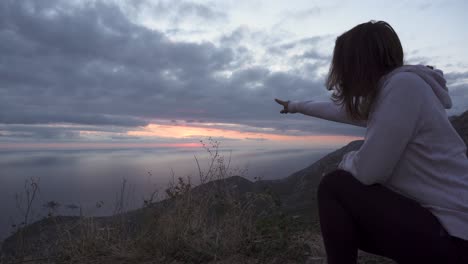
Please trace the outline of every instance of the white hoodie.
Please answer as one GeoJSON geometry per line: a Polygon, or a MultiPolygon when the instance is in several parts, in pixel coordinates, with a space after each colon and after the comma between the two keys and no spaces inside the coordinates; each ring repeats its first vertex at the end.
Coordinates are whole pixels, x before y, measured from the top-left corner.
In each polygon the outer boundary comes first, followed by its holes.
{"type": "Polygon", "coordinates": [[[344,108],[331,102],[297,101],[290,102],[288,111],[292,113],[298,112],[308,115],[334,121],[367,127],[364,142],[359,150],[346,153],[338,167],[351,173],[361,182],[367,185],[379,183],[405,196],[415,200],[428,209],[436,216],[450,235],[468,240],[468,160],[466,154],[466,145],[449,121],[445,109],[451,108],[452,104],[442,71],[434,70],[422,65],[405,65],[394,70],[382,78],[379,93],[371,109],[368,121],[353,121],[348,117],[344,108]]]}

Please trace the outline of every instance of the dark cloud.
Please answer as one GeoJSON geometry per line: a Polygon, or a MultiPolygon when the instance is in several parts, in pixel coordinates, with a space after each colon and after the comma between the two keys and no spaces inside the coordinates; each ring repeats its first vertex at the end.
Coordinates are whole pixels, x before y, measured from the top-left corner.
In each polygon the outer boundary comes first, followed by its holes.
{"type": "Polygon", "coordinates": [[[446,79],[449,84],[454,83],[460,82],[468,80],[468,71],[464,72],[455,72],[445,73],[444,75],[446,79]]]}
{"type": "Polygon", "coordinates": [[[197,3],[187,2],[171,1],[171,3],[175,3],[178,2],[178,7],[177,5],[178,11],[178,15],[182,17],[185,17],[193,15],[209,20],[214,20],[226,17],[228,15],[220,10],[217,10],[202,4],[197,3]]]}
{"type": "Polygon", "coordinates": [[[286,10],[281,13],[281,19],[274,25],[274,29],[281,26],[289,22],[294,21],[303,23],[307,19],[319,17],[323,11],[323,8],[322,8],[318,6],[313,6],[311,7],[306,9],[292,10],[286,10]]]}
{"type": "Polygon", "coordinates": [[[67,140],[79,140],[79,132],[71,129],[66,129],[54,127],[43,127],[25,126],[21,127],[15,126],[7,126],[4,130],[0,130],[0,140],[19,141],[23,142],[28,139],[39,140],[51,140],[56,141],[67,140]]]}
{"type": "Polygon", "coordinates": [[[237,28],[233,31],[228,34],[222,36],[220,40],[220,42],[224,45],[228,45],[230,46],[238,44],[245,38],[250,34],[249,30],[247,27],[243,26],[237,28]]]}
{"type": "Polygon", "coordinates": [[[61,157],[54,155],[47,155],[43,156],[33,156],[23,157],[20,159],[4,160],[0,161],[0,166],[6,169],[11,168],[15,168],[22,167],[20,168],[29,167],[42,168],[47,167],[70,166],[76,164],[78,161],[78,159],[74,157],[61,157]]]}
{"type": "Polygon", "coordinates": [[[124,116],[157,116],[162,108],[168,110],[176,98],[187,90],[189,95],[199,93],[199,91],[187,89],[209,79],[212,73],[227,68],[232,56],[230,49],[216,47],[210,43],[171,42],[161,33],[132,24],[116,6],[100,3],[89,4],[67,12],[43,4],[43,1],[3,1],[1,5],[3,12],[3,19],[0,25],[0,52],[5,55],[0,63],[0,80],[1,106],[0,123],[42,123],[65,122],[84,124],[109,124],[135,126],[146,124],[137,118],[124,116]]]}
{"type": "Polygon", "coordinates": [[[449,89],[449,93],[452,99],[453,106],[451,110],[448,111],[450,116],[451,115],[457,115],[467,111],[468,107],[468,84],[467,82],[459,84],[450,86],[449,89]]]}
{"type": "Polygon", "coordinates": [[[468,109],[468,72],[446,72],[444,75],[447,81],[447,85],[449,90],[449,93],[452,99],[453,107],[448,112],[449,115],[457,115],[464,112],[468,109]]]}
{"type": "Polygon", "coordinates": [[[143,10],[153,15],[158,19],[163,18],[170,21],[171,24],[176,25],[186,21],[194,23],[194,19],[205,22],[212,22],[226,19],[228,15],[225,11],[215,5],[215,2],[209,4],[202,4],[189,1],[177,0],[179,1],[141,1],[139,4],[135,5],[135,1],[130,0],[126,2],[126,6],[142,11],[143,10]]]}
{"type": "Polygon", "coordinates": [[[420,50],[409,50],[411,51],[406,51],[404,55],[404,64],[415,64],[432,65],[438,68],[440,68],[440,66],[438,65],[433,65],[433,58],[426,56],[426,54],[422,54],[420,50]]]}
{"type": "Polygon", "coordinates": [[[128,129],[116,126],[91,126],[69,125],[45,125],[41,124],[31,125],[32,124],[22,125],[0,124],[0,141],[2,140],[24,142],[29,140],[54,141],[75,141],[80,139],[80,131],[95,132],[108,132],[112,134],[118,134],[125,133],[128,129]]]}
{"type": "Polygon", "coordinates": [[[403,64],[409,64],[413,65],[420,64],[426,65],[430,64],[431,60],[431,58],[424,56],[420,56],[408,55],[410,56],[405,56],[405,63],[403,64]]]}
{"type": "Polygon", "coordinates": [[[43,112],[34,112],[32,108],[25,106],[26,109],[18,111],[11,110],[9,111],[8,107],[14,107],[14,104],[6,104],[0,108],[1,109],[5,109],[5,111],[0,112],[0,122],[6,124],[37,124],[60,123],[68,123],[92,125],[113,125],[129,127],[144,126],[148,124],[148,122],[139,118],[119,116],[115,116],[103,114],[85,114],[69,112],[70,113],[62,112],[51,112],[47,113],[48,109],[43,109],[37,108],[37,110],[43,112]],[[26,108],[30,108],[30,113],[26,108]]]}
{"type": "Polygon", "coordinates": [[[449,92],[452,97],[468,97],[468,83],[462,83],[464,84],[460,84],[451,86],[449,92]]]}
{"type": "Polygon", "coordinates": [[[300,60],[321,60],[328,61],[331,59],[331,55],[326,55],[321,53],[314,49],[310,50],[309,50],[299,55],[297,55],[293,58],[300,60]]]}
{"type": "Polygon", "coordinates": [[[292,41],[288,41],[284,43],[274,43],[269,46],[268,51],[277,54],[283,54],[286,52],[296,48],[305,48],[310,50],[314,50],[315,49],[321,44],[326,41],[330,41],[331,36],[327,35],[323,36],[316,36],[303,38],[296,40],[292,41]]]}

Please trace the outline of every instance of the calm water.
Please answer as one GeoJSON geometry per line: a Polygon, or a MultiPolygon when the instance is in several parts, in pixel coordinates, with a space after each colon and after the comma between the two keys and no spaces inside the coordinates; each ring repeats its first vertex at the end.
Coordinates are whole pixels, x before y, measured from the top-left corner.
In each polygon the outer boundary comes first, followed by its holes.
{"type": "MultiPolygon", "coordinates": [[[[44,204],[50,201],[56,201],[61,205],[58,210],[60,214],[78,214],[77,209],[68,208],[72,205],[80,206],[86,215],[104,215],[112,213],[115,208],[117,194],[125,178],[127,191],[126,208],[135,208],[141,206],[144,198],[149,196],[154,190],[158,190],[161,198],[172,177],[172,170],[176,178],[189,176],[195,184],[198,179],[198,172],[194,156],[197,156],[201,166],[206,169],[210,160],[207,152],[203,150],[185,149],[172,149],[102,150],[79,150],[67,151],[63,150],[39,151],[0,151],[0,209],[2,213],[0,220],[0,240],[10,233],[12,224],[21,222],[21,214],[17,205],[17,195],[24,197],[24,189],[25,181],[33,177],[39,181],[39,191],[32,214],[35,219],[43,217],[47,214],[44,204]]],[[[334,149],[290,149],[270,150],[260,149],[240,150],[220,150],[226,161],[231,157],[231,168],[238,171],[245,177],[252,180],[256,177],[267,179],[282,178],[311,164],[334,149]]]]}

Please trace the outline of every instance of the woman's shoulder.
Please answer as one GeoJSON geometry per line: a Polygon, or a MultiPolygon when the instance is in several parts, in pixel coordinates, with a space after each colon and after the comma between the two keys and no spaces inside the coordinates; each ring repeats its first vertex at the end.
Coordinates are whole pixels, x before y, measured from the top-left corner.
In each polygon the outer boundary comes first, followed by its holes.
{"type": "Polygon", "coordinates": [[[417,74],[413,72],[405,71],[398,71],[386,77],[382,84],[380,88],[380,97],[384,97],[390,93],[396,93],[409,96],[415,94],[420,95],[430,89],[427,89],[428,84],[417,74]]]}
{"type": "Polygon", "coordinates": [[[410,81],[416,79],[422,80],[420,76],[418,76],[426,72],[429,68],[426,67],[421,65],[404,65],[394,69],[385,75],[384,74],[383,81],[383,85],[387,84],[391,81],[399,80],[403,79],[410,80],[410,81]]]}
{"type": "Polygon", "coordinates": [[[446,81],[441,70],[422,65],[406,65],[395,69],[384,77],[383,84],[381,88],[383,94],[390,92],[400,92],[408,94],[408,95],[415,94],[419,96],[426,95],[431,97],[435,96],[445,109],[450,109],[452,105],[451,99],[446,85],[446,81]]]}
{"type": "Polygon", "coordinates": [[[373,111],[387,101],[391,101],[390,104],[397,105],[401,105],[408,100],[402,100],[406,98],[411,98],[411,104],[415,105],[419,105],[418,102],[422,103],[423,101],[428,100],[428,92],[432,89],[428,89],[427,84],[421,77],[416,74],[412,72],[406,71],[397,71],[387,75],[379,89],[376,100],[371,109],[370,114],[371,116],[373,111]]]}

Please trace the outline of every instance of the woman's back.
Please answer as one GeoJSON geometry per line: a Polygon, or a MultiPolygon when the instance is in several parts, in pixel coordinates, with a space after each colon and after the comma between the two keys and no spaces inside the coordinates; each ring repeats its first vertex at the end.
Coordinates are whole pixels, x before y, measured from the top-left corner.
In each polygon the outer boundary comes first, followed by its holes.
{"type": "MultiPolygon", "coordinates": [[[[448,120],[445,109],[451,107],[450,98],[443,83],[427,81],[433,73],[421,68],[422,66],[404,66],[407,68],[398,69],[388,77],[388,82],[390,78],[400,78],[412,83],[410,88],[416,90],[420,97],[415,99],[414,104],[420,104],[419,114],[415,117],[416,123],[407,125],[413,127],[413,132],[404,151],[396,165],[392,174],[384,184],[391,189],[417,201],[423,206],[427,208],[438,218],[449,233],[468,240],[468,160],[466,154],[466,145],[448,120]]],[[[406,116],[402,115],[401,122],[407,122],[406,116]]],[[[399,102],[394,102],[396,108],[399,102]]]]}

